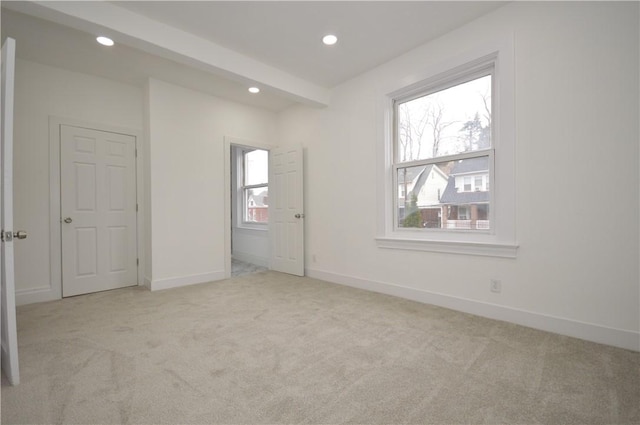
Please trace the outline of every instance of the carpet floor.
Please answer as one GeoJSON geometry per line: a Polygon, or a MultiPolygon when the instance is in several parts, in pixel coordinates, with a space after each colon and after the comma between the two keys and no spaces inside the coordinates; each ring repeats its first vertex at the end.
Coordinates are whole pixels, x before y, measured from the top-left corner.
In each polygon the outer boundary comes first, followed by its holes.
{"type": "Polygon", "coordinates": [[[1,424],[463,424],[640,424],[640,353],[606,346],[396,298],[319,281],[266,271],[217,282],[155,292],[136,287],[18,307],[18,326],[21,384],[12,388],[2,379],[1,424]]]}

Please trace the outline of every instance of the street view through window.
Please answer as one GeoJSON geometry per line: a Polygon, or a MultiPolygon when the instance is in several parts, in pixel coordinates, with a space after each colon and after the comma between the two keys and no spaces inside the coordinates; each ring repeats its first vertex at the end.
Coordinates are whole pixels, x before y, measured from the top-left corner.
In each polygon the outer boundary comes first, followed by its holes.
{"type": "Polygon", "coordinates": [[[244,221],[248,223],[268,223],[268,151],[259,149],[245,150],[243,155],[244,177],[244,184],[242,188],[244,205],[244,221]]]}
{"type": "Polygon", "coordinates": [[[414,98],[397,101],[395,105],[396,121],[396,160],[394,165],[395,181],[397,185],[397,228],[425,228],[475,230],[490,230],[490,189],[492,117],[491,99],[492,87],[492,76],[489,72],[471,80],[414,98]]]}

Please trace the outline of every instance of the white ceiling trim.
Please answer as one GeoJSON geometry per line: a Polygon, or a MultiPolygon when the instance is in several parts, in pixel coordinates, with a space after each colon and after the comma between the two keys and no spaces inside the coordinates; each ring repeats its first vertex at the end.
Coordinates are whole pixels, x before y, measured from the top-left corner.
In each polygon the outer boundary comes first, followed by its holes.
{"type": "Polygon", "coordinates": [[[328,89],[314,84],[207,40],[132,12],[126,9],[101,1],[79,2],[12,2],[12,9],[85,31],[94,33],[101,31],[118,43],[122,43],[171,60],[191,66],[246,84],[259,86],[300,102],[315,106],[328,106],[330,97],[328,89]]]}

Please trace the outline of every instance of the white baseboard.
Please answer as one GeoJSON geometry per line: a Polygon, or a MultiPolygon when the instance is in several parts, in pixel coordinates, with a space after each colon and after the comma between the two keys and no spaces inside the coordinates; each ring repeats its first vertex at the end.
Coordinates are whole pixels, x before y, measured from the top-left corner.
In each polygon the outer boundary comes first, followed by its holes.
{"type": "Polygon", "coordinates": [[[611,328],[595,324],[587,323],[564,318],[546,315],[504,306],[416,289],[383,282],[367,280],[320,270],[306,269],[306,276],[338,284],[385,294],[433,305],[480,316],[512,323],[541,330],[640,352],[640,332],[611,328]]]}
{"type": "Polygon", "coordinates": [[[15,300],[17,306],[50,301],[57,300],[61,297],[49,286],[45,287],[36,288],[25,290],[17,290],[15,294],[16,296],[15,300]]]}
{"type": "Polygon", "coordinates": [[[246,253],[242,252],[234,251],[232,254],[232,258],[245,262],[268,268],[269,266],[269,258],[246,253]]]}
{"type": "Polygon", "coordinates": [[[147,285],[148,279],[145,279],[145,285],[152,291],[174,288],[196,284],[225,279],[225,272],[224,271],[219,271],[201,274],[153,280],[147,285]]]}

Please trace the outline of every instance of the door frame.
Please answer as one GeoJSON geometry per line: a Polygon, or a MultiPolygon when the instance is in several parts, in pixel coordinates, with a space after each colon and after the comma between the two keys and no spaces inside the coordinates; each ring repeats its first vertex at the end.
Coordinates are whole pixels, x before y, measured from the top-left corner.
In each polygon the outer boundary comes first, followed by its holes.
{"type": "Polygon", "coordinates": [[[34,302],[58,299],[62,299],[62,278],[61,205],[61,184],[60,180],[61,160],[60,145],[61,141],[60,126],[64,125],[85,128],[94,130],[128,135],[135,138],[136,156],[136,202],[138,206],[136,217],[136,251],[139,262],[137,272],[137,286],[144,285],[144,273],[146,261],[144,253],[144,230],[145,226],[144,219],[145,215],[144,194],[143,152],[142,131],[135,129],[121,127],[105,124],[88,122],[75,119],[49,116],[49,134],[50,208],[49,212],[50,220],[50,265],[51,285],[50,296],[46,299],[33,299],[29,302],[34,302]]]}
{"type": "Polygon", "coordinates": [[[224,205],[225,209],[224,214],[224,274],[225,278],[230,278],[232,270],[231,263],[231,258],[232,254],[231,249],[231,225],[232,227],[231,210],[232,206],[231,199],[231,146],[240,146],[265,150],[270,151],[277,147],[272,145],[248,140],[230,136],[224,136],[224,205]]]}

